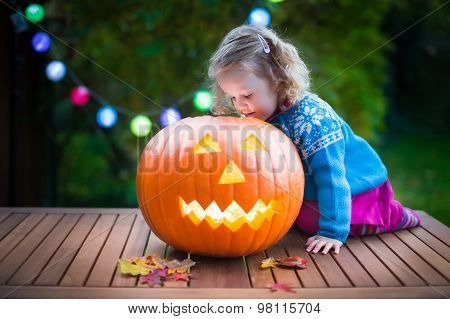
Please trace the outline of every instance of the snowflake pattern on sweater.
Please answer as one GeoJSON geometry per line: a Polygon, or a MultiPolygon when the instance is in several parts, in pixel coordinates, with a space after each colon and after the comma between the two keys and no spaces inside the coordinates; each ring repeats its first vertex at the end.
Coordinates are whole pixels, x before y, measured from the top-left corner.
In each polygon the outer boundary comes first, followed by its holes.
{"type": "Polygon", "coordinates": [[[296,119],[292,126],[292,139],[294,143],[301,151],[302,159],[306,159],[331,144],[343,139],[341,127],[343,123],[342,119],[337,115],[330,105],[315,95],[311,93],[305,95],[301,104],[293,107],[292,111],[291,118],[296,119]]]}

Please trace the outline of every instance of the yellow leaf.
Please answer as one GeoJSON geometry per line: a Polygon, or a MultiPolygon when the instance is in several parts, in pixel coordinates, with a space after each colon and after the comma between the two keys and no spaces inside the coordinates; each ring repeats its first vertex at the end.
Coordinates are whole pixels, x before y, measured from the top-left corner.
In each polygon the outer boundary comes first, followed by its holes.
{"type": "Polygon", "coordinates": [[[135,264],[126,260],[127,259],[119,259],[118,264],[118,268],[121,273],[126,274],[130,274],[135,276],[138,275],[148,275],[151,269],[144,266],[146,264],[135,264]]]}
{"type": "Polygon", "coordinates": [[[277,262],[273,257],[268,257],[270,258],[264,259],[261,263],[261,268],[266,268],[273,267],[273,268],[277,267],[278,263],[277,262]]]}

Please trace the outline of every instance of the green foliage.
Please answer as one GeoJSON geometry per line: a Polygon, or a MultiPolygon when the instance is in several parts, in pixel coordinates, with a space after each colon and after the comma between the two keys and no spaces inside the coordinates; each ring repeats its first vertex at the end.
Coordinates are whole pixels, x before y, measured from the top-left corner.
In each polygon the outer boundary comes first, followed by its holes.
{"type": "Polygon", "coordinates": [[[377,149],[384,161],[388,170],[391,182],[395,193],[395,197],[406,206],[414,209],[426,211],[447,225],[450,225],[450,217],[448,213],[450,206],[450,199],[448,191],[450,188],[450,172],[448,169],[448,159],[450,156],[447,139],[438,135],[422,134],[424,135],[412,134],[400,136],[381,146],[377,149]]]}
{"type": "Polygon", "coordinates": [[[385,51],[390,45],[381,46],[386,42],[387,38],[381,31],[381,23],[389,6],[388,1],[374,1],[370,2],[342,0],[338,1],[287,1],[274,14],[275,25],[292,41],[311,70],[312,89],[327,101],[350,125],[358,134],[370,140],[375,140],[377,132],[384,128],[383,121],[386,108],[386,99],[383,93],[383,87],[387,81],[385,51]]]}

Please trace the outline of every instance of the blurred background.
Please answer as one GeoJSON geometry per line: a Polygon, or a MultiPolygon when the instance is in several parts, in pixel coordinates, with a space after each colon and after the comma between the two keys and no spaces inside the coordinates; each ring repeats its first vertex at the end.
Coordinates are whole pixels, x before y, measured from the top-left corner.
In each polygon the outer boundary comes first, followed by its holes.
{"type": "Polygon", "coordinates": [[[294,43],[311,71],[312,90],[330,104],[350,125],[357,134],[367,139],[379,153],[387,167],[397,197],[405,206],[426,211],[446,224],[450,224],[449,120],[450,110],[450,6],[447,1],[429,0],[366,1],[352,0],[291,0],[239,1],[189,0],[172,1],[88,0],[0,1],[0,206],[121,207],[136,207],[135,178],[138,157],[146,142],[173,118],[207,114],[211,96],[205,83],[208,60],[226,33],[236,26],[246,23],[266,25],[294,43]],[[146,131],[135,130],[138,124],[148,127],[146,131]]]}

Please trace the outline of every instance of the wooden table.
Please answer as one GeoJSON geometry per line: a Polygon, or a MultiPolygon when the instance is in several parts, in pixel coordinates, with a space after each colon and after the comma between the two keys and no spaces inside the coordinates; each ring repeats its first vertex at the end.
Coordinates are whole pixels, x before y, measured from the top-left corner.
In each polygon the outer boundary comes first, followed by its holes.
{"type": "Polygon", "coordinates": [[[423,223],[421,227],[386,234],[349,239],[338,255],[306,254],[304,245],[307,235],[293,228],[279,243],[263,252],[240,258],[228,259],[210,258],[191,255],[191,259],[200,263],[190,269],[193,278],[189,284],[181,281],[166,282],[163,287],[150,288],[147,284],[139,284],[137,278],[123,275],[116,270],[118,258],[155,253],[160,256],[184,259],[188,254],[176,250],[159,240],[149,229],[138,209],[54,208],[0,208],[0,297],[5,298],[303,298],[448,298],[450,291],[449,279],[450,229],[422,211],[423,223]],[[259,269],[260,261],[269,256],[277,257],[300,256],[308,260],[308,268],[301,270],[276,268],[272,269],[259,269]],[[280,282],[293,286],[295,292],[271,292],[267,285],[274,282],[280,282]]]}

